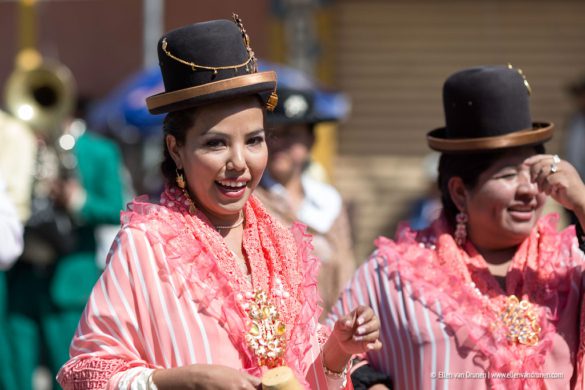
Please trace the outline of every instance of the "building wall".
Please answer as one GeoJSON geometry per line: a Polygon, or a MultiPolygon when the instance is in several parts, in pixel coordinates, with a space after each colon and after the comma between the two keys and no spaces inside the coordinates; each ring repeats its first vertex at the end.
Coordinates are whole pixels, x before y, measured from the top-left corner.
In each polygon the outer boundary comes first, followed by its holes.
{"type": "Polygon", "coordinates": [[[522,69],[532,88],[532,113],[534,121],[553,121],[557,126],[557,134],[549,146],[550,151],[560,151],[563,121],[571,108],[563,87],[585,71],[585,31],[583,27],[584,1],[538,1],[502,0],[466,1],[396,0],[390,1],[358,0],[338,0],[335,6],[335,84],[352,96],[353,110],[350,119],[341,126],[339,134],[339,152],[336,163],[335,183],[354,206],[354,221],[356,229],[356,252],[362,259],[370,252],[374,238],[380,234],[392,235],[397,221],[405,215],[412,200],[423,193],[429,184],[422,169],[422,160],[428,151],[425,139],[425,132],[444,125],[441,95],[442,82],[457,69],[484,64],[510,64],[522,69]]]}
{"type": "MultiPolygon", "coordinates": [[[[56,58],[71,69],[76,79],[81,94],[94,98],[102,98],[126,78],[142,68],[143,54],[143,0],[37,0],[38,30],[38,49],[45,56],[56,58]]],[[[167,31],[185,24],[212,19],[225,18],[230,19],[233,12],[238,12],[251,38],[253,47],[258,56],[267,55],[267,28],[265,20],[269,11],[268,0],[256,0],[247,2],[245,7],[238,0],[224,0],[211,4],[205,0],[166,0],[164,7],[165,13],[163,30],[167,31]]],[[[19,47],[19,32],[18,1],[0,1],[0,45],[2,52],[0,59],[0,89],[3,87],[13,68],[14,60],[19,47]]]]}

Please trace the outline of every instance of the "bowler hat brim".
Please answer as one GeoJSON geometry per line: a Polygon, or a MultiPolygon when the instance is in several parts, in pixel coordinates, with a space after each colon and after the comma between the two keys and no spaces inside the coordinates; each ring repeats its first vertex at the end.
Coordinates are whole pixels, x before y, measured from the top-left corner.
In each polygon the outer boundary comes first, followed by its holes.
{"type": "Polygon", "coordinates": [[[437,151],[445,153],[461,153],[477,151],[487,151],[521,146],[525,146],[541,144],[551,139],[553,135],[554,124],[550,123],[539,123],[533,123],[533,128],[513,132],[497,136],[473,138],[446,138],[446,128],[444,127],[430,131],[427,135],[427,141],[430,148],[437,151]]]}
{"type": "Polygon", "coordinates": [[[151,96],[146,99],[148,110],[153,114],[160,114],[199,106],[241,96],[255,94],[272,91],[276,90],[276,73],[272,71],[266,71],[239,76],[205,84],[205,85],[191,87],[170,92],[166,92],[151,96]]]}

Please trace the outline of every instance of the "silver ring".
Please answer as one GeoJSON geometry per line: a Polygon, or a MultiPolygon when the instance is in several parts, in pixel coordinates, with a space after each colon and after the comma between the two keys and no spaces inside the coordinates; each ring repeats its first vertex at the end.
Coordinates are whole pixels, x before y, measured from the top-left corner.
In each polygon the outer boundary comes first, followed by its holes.
{"type": "Polygon", "coordinates": [[[558,164],[561,161],[558,155],[554,154],[556,155],[553,155],[553,161],[550,167],[550,172],[552,173],[556,173],[558,170],[558,164]]]}

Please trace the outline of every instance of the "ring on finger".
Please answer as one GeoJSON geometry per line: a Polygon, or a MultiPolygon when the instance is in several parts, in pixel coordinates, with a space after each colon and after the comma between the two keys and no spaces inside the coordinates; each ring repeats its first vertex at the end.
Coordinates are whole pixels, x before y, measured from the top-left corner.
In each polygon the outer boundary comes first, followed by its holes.
{"type": "Polygon", "coordinates": [[[550,170],[551,173],[555,173],[558,172],[558,164],[561,161],[558,155],[554,154],[556,155],[553,155],[553,162],[551,163],[550,170]]]}

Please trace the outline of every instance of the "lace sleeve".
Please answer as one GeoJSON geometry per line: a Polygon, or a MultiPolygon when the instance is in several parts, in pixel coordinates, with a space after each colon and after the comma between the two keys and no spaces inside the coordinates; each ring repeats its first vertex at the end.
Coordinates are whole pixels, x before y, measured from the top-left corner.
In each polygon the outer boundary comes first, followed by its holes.
{"type": "Polygon", "coordinates": [[[116,373],[124,371],[128,369],[128,363],[121,359],[85,358],[70,362],[60,370],[57,378],[64,390],[105,389],[109,381],[116,373]]]}

